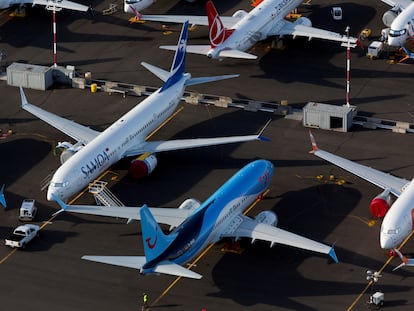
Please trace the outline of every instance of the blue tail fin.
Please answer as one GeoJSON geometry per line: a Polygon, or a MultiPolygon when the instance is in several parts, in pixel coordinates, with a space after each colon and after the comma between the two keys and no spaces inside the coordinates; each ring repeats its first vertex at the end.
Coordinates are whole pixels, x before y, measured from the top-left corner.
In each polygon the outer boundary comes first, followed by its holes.
{"type": "Polygon", "coordinates": [[[165,235],[150,211],[146,205],[145,205],[140,208],[141,225],[142,229],[142,235],[144,247],[145,256],[147,261],[148,262],[158,257],[171,243],[175,238],[176,234],[165,235]]]}
{"type": "Polygon", "coordinates": [[[5,185],[3,184],[2,188],[1,186],[0,195],[0,204],[3,205],[4,208],[8,207],[7,206],[7,205],[4,194],[4,189],[5,185]]]}
{"type": "Polygon", "coordinates": [[[188,20],[183,25],[174,58],[170,71],[170,76],[163,86],[161,90],[162,91],[168,88],[182,78],[185,72],[185,63],[186,51],[188,35],[188,20]]]}

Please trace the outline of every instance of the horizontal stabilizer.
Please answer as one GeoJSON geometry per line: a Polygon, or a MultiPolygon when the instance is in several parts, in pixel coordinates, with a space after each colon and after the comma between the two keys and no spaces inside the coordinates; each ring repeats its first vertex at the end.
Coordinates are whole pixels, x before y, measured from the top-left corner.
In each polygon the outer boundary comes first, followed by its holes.
{"type": "Polygon", "coordinates": [[[118,266],[126,267],[135,269],[140,270],[142,267],[146,262],[146,258],[143,256],[92,256],[86,255],[88,256],[82,256],[82,259],[96,262],[118,266]]]}
{"type": "Polygon", "coordinates": [[[43,5],[47,7],[52,7],[56,6],[58,8],[68,9],[78,11],[87,12],[89,9],[89,7],[81,4],[66,0],[53,1],[51,0],[33,0],[33,4],[36,5],[43,5]]]}
{"type": "Polygon", "coordinates": [[[153,65],[149,64],[145,62],[141,62],[141,65],[151,72],[163,81],[167,81],[171,74],[170,72],[153,65]]]}
{"type": "Polygon", "coordinates": [[[227,79],[238,77],[239,77],[239,74],[235,74],[231,75],[224,75],[218,76],[204,77],[192,78],[186,81],[185,85],[188,86],[194,85],[211,82],[227,79]]]}
{"type": "Polygon", "coordinates": [[[184,277],[196,279],[201,279],[202,275],[199,274],[184,267],[169,261],[164,261],[162,262],[161,262],[155,267],[154,272],[184,277]]]}
{"type": "Polygon", "coordinates": [[[239,50],[232,49],[232,50],[221,50],[218,56],[219,58],[223,57],[230,58],[251,59],[257,59],[257,56],[252,54],[247,53],[239,50]]]}
{"type": "MultiPolygon", "coordinates": [[[[210,45],[188,45],[186,51],[188,52],[186,53],[200,54],[206,56],[207,54],[211,49],[210,45]]],[[[177,47],[178,46],[172,45],[166,45],[164,46],[160,46],[161,49],[176,51],[177,47]]]]}

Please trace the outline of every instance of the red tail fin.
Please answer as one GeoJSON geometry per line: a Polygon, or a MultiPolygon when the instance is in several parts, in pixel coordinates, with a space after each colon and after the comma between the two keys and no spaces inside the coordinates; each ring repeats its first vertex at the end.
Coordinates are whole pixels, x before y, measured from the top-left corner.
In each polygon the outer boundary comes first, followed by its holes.
{"type": "Polygon", "coordinates": [[[229,30],[225,28],[222,22],[212,1],[208,0],[206,4],[206,9],[208,18],[209,30],[209,34],[211,46],[213,48],[221,44],[232,34],[234,30],[232,29],[229,30]]]}

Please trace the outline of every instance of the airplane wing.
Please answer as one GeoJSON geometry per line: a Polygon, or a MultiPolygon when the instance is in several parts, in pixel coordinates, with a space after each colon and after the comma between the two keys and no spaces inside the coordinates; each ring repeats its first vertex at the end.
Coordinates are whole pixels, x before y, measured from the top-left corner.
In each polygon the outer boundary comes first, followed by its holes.
{"type": "Polygon", "coordinates": [[[333,249],[333,248],[318,242],[312,240],[287,231],[267,224],[260,223],[244,215],[240,215],[235,219],[234,224],[240,223],[238,226],[229,226],[230,231],[222,233],[221,237],[229,237],[236,238],[245,237],[257,240],[270,241],[272,246],[275,243],[291,246],[302,249],[330,255],[335,262],[339,262],[333,249]]]}
{"type": "Polygon", "coordinates": [[[313,151],[309,152],[345,170],[350,172],[383,189],[390,189],[391,193],[398,197],[400,196],[405,186],[409,184],[408,180],[394,176],[390,174],[374,169],[370,167],[359,164],[335,155],[326,151],[319,149],[316,144],[315,140],[312,134],[310,133],[312,144],[313,151]]]}
{"type": "Polygon", "coordinates": [[[233,136],[229,137],[208,138],[188,139],[161,141],[145,142],[134,148],[127,150],[123,156],[126,157],[130,156],[134,156],[148,152],[153,153],[177,150],[186,149],[216,145],[233,143],[237,143],[256,140],[268,140],[260,135],[233,136]]]}
{"type": "Polygon", "coordinates": [[[67,0],[55,0],[57,1],[49,0],[34,0],[32,1],[34,5],[42,5],[48,7],[52,7],[56,6],[56,8],[70,9],[71,10],[86,12],[90,9],[89,7],[84,5],[67,0]]]}
{"type": "MultiPolygon", "coordinates": [[[[294,23],[284,20],[280,22],[284,25],[279,29],[280,25],[268,34],[269,36],[282,35],[291,35],[294,37],[298,36],[307,37],[310,39],[315,38],[323,39],[333,41],[344,42],[348,41],[347,35],[343,35],[333,32],[313,27],[294,23]]],[[[350,43],[356,44],[357,40],[356,38],[350,37],[350,43]]]]}
{"type": "MultiPolygon", "coordinates": [[[[108,264],[141,270],[142,266],[147,262],[145,256],[93,256],[87,255],[82,257],[82,259],[101,263],[108,264]]],[[[153,273],[160,273],[172,275],[196,279],[201,279],[201,275],[184,267],[167,260],[161,262],[155,266],[153,273]]]]}
{"type": "MultiPolygon", "coordinates": [[[[208,21],[207,16],[196,16],[174,15],[141,15],[140,18],[141,20],[150,21],[166,22],[173,23],[184,23],[188,21],[190,25],[195,25],[208,26],[208,21]]],[[[224,26],[229,29],[233,27],[240,19],[239,17],[233,17],[225,16],[220,18],[224,26]]]]}
{"type": "MultiPolygon", "coordinates": [[[[68,205],[59,200],[58,202],[62,208],[59,212],[64,211],[74,213],[103,216],[124,218],[129,220],[140,220],[140,207],[129,207],[107,206],[81,205],[68,205]]],[[[155,219],[158,223],[165,224],[176,227],[180,224],[190,215],[192,211],[184,209],[172,208],[154,208],[149,208],[155,219]]]]}
{"type": "Polygon", "coordinates": [[[383,2],[393,7],[398,6],[403,9],[404,9],[409,6],[412,2],[412,0],[380,0],[383,2]]]}
{"type": "Polygon", "coordinates": [[[89,143],[91,141],[100,134],[99,132],[70,120],[63,118],[52,113],[46,111],[34,105],[30,104],[27,100],[22,87],[20,87],[21,100],[22,104],[22,108],[57,129],[76,140],[85,144],[89,143]]]}
{"type": "MultiPolygon", "coordinates": [[[[246,52],[235,49],[225,49],[227,50],[222,50],[220,51],[218,56],[223,58],[226,57],[232,58],[251,59],[257,59],[257,56],[246,52]]],[[[206,56],[211,49],[212,49],[210,45],[188,45],[187,48],[187,53],[199,54],[202,55],[206,56]]],[[[162,49],[174,51],[177,49],[177,46],[169,45],[165,45],[159,47],[162,49]]]]}

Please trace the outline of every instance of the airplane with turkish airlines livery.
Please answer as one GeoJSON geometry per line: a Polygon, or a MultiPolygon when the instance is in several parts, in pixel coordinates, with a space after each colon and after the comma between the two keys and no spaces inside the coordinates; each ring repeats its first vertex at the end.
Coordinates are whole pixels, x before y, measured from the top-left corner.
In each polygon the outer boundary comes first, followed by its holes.
{"type": "Polygon", "coordinates": [[[383,189],[383,192],[376,196],[370,203],[370,211],[372,215],[377,218],[383,218],[380,233],[380,246],[384,249],[396,249],[413,230],[414,206],[414,182],[409,180],[403,179],[375,169],[343,158],[323,150],[319,149],[311,132],[309,132],[312,146],[310,153],[360,177],[373,184],[383,189]],[[392,196],[396,197],[394,203],[392,196]]]}
{"type": "Polygon", "coordinates": [[[129,171],[132,176],[138,178],[148,175],[154,170],[157,164],[156,153],[168,151],[257,140],[266,140],[262,135],[263,129],[258,135],[253,135],[207,138],[185,139],[162,141],[146,141],[147,136],[160,126],[173,114],[182,98],[186,86],[237,77],[239,75],[228,75],[208,77],[192,78],[190,73],[184,73],[187,38],[188,34],[188,23],[184,23],[171,69],[167,71],[152,65],[142,62],[143,66],[165,82],[163,86],[141,102],[102,132],[97,131],[46,111],[28,102],[22,88],[20,88],[22,104],[22,108],[32,114],[76,140],[78,143],[60,142],[56,147],[64,149],[61,155],[62,164],[54,174],[48,187],[47,199],[52,201],[54,196],[66,201],[84,188],[112,165],[125,157],[140,156],[131,162],[129,171]]]}
{"type": "Polygon", "coordinates": [[[145,256],[83,256],[81,259],[108,264],[136,269],[142,274],[161,273],[189,278],[200,279],[201,275],[184,267],[183,266],[203,251],[208,245],[216,242],[223,238],[232,238],[237,240],[244,237],[254,240],[269,241],[271,247],[276,243],[329,255],[334,261],[338,262],[334,249],[326,245],[284,230],[277,227],[277,215],[271,211],[262,211],[254,219],[244,215],[244,211],[266,191],[272,178],[274,167],[272,163],[266,160],[256,160],[248,164],[240,170],[202,203],[195,199],[187,199],[177,208],[149,208],[145,205],[141,207],[122,207],[75,205],[67,205],[57,197],[56,200],[62,209],[56,213],[64,211],[85,214],[124,218],[129,220],[141,220],[142,236],[145,256]],[[170,233],[165,235],[158,223],[170,225],[170,233]]]}
{"type": "Polygon", "coordinates": [[[47,7],[54,7],[58,9],[68,9],[72,10],[85,12],[90,11],[91,8],[87,6],[74,2],[67,0],[0,0],[0,9],[6,9],[15,6],[19,6],[21,7],[28,4],[35,5],[41,5],[47,7]]]}
{"type": "MultiPolygon", "coordinates": [[[[236,11],[232,16],[220,17],[212,1],[208,0],[206,4],[207,16],[160,15],[147,15],[137,14],[137,19],[153,21],[182,23],[188,20],[191,25],[204,25],[209,27],[209,31],[210,45],[190,45],[186,48],[189,53],[193,53],[205,55],[210,58],[219,59],[228,57],[233,58],[252,59],[256,59],[258,56],[246,52],[255,44],[270,37],[281,37],[289,35],[295,37],[299,36],[311,39],[316,38],[340,42],[343,43],[357,44],[357,39],[329,31],[313,27],[311,21],[305,17],[301,17],[292,23],[284,18],[303,2],[300,0],[268,0],[258,1],[255,7],[252,11],[248,12],[241,10],[236,11]]],[[[177,46],[161,46],[162,49],[175,50],[177,46]]]]}
{"type": "Polygon", "coordinates": [[[380,0],[383,2],[393,7],[384,13],[382,20],[385,25],[390,28],[387,37],[387,41],[388,45],[400,47],[407,43],[408,40],[414,41],[414,1],[410,0],[380,0]]]}

